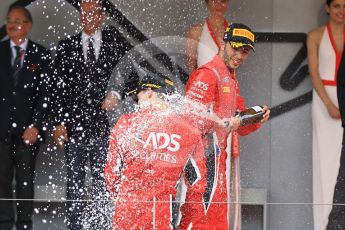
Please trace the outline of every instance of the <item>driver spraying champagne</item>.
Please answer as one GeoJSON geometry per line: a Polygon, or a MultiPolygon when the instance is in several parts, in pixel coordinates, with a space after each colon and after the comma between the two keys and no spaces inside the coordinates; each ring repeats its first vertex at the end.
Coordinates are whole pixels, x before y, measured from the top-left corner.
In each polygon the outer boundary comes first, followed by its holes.
{"type": "MultiPolygon", "coordinates": [[[[187,83],[185,92],[187,98],[204,105],[218,117],[222,120],[230,124],[228,127],[217,127],[208,131],[201,131],[206,133],[203,138],[207,168],[207,183],[203,198],[204,205],[202,206],[191,203],[184,204],[182,208],[182,218],[180,226],[184,228],[192,226],[195,229],[226,229],[237,230],[241,228],[240,188],[239,167],[239,136],[247,135],[261,127],[261,124],[268,120],[270,111],[267,106],[263,106],[263,118],[259,121],[253,124],[241,125],[241,119],[235,115],[237,111],[242,111],[246,109],[244,100],[240,94],[240,90],[239,83],[236,77],[236,69],[240,67],[254,48],[255,36],[251,29],[245,25],[240,23],[232,23],[226,28],[223,39],[223,44],[221,44],[219,53],[209,62],[201,66],[192,73],[189,78],[187,83]],[[191,215],[190,210],[197,210],[198,214],[191,215]],[[189,208],[193,206],[196,208],[189,208]]],[[[192,200],[198,193],[194,193],[193,189],[188,189],[186,196],[186,200],[192,200]]]]}
{"type": "Polygon", "coordinates": [[[202,195],[205,189],[205,171],[204,150],[201,135],[197,128],[187,123],[183,118],[172,111],[166,97],[174,90],[173,82],[169,79],[159,75],[143,77],[135,89],[127,93],[134,95],[138,101],[139,108],[137,112],[121,116],[111,133],[109,149],[105,169],[105,176],[108,188],[115,205],[113,220],[113,229],[176,229],[179,215],[178,193],[177,189],[179,180],[183,179],[188,188],[193,187],[196,194],[194,202],[202,203],[202,195]]]}

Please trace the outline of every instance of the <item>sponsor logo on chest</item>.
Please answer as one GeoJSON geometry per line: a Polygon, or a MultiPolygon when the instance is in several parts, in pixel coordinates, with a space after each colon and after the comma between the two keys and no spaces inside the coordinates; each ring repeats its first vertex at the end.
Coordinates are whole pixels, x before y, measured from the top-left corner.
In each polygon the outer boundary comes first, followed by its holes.
{"type": "Polygon", "coordinates": [[[194,86],[205,91],[207,91],[209,86],[209,85],[204,82],[200,81],[197,81],[194,86]]]}

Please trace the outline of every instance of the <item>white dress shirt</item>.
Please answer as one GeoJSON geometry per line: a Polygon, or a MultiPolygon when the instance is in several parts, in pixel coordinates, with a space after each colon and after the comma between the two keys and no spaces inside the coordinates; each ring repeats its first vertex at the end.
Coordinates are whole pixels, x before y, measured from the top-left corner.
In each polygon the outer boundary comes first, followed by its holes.
{"type": "MultiPolygon", "coordinates": [[[[93,45],[94,47],[96,60],[98,60],[99,55],[101,46],[102,44],[102,34],[101,30],[100,30],[95,33],[95,34],[91,36],[87,35],[83,30],[82,34],[82,38],[83,52],[85,62],[87,59],[87,51],[90,37],[94,38],[93,39],[93,45]]],[[[121,95],[118,92],[114,91],[109,91],[120,100],[121,99],[121,95]]]]}
{"type": "Polygon", "coordinates": [[[84,59],[87,60],[87,51],[89,43],[89,38],[92,37],[93,39],[93,43],[95,54],[96,59],[97,61],[99,56],[102,40],[102,34],[100,30],[95,33],[95,34],[91,36],[87,35],[83,30],[82,35],[82,41],[83,51],[84,59]]]}
{"type": "MultiPolygon", "coordinates": [[[[15,59],[17,54],[16,55],[16,51],[15,46],[18,46],[11,40],[10,39],[10,44],[12,55],[11,61],[11,65],[13,65],[15,59]]],[[[18,45],[21,48],[21,51],[24,51],[24,56],[27,48],[28,43],[28,39],[25,39],[25,40],[22,44],[18,45]]],[[[21,61],[21,66],[22,66],[24,58],[22,58],[21,61]]]]}

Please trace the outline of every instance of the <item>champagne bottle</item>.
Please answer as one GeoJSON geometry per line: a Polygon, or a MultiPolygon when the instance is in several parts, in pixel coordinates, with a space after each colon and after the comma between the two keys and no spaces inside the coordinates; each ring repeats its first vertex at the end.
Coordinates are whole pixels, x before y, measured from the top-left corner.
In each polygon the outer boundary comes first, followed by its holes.
{"type": "Polygon", "coordinates": [[[255,123],[260,121],[263,117],[264,112],[263,110],[263,106],[258,105],[246,109],[242,111],[237,112],[236,116],[240,117],[241,121],[241,125],[245,125],[255,123]]]}

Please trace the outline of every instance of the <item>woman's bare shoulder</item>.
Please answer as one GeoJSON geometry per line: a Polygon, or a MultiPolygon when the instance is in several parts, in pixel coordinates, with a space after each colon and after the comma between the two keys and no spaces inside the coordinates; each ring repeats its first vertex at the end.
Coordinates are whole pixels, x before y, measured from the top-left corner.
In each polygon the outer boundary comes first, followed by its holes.
{"type": "Polygon", "coordinates": [[[320,40],[323,34],[326,27],[324,24],[323,26],[315,28],[308,32],[308,36],[307,34],[309,40],[313,40],[316,41],[320,40]]]}
{"type": "Polygon", "coordinates": [[[200,22],[198,23],[193,25],[188,29],[187,34],[187,35],[189,38],[198,39],[200,36],[203,28],[204,22],[200,22]]]}

